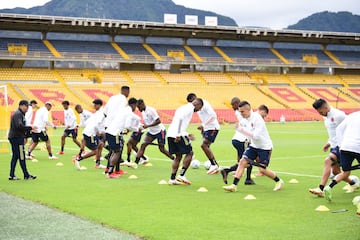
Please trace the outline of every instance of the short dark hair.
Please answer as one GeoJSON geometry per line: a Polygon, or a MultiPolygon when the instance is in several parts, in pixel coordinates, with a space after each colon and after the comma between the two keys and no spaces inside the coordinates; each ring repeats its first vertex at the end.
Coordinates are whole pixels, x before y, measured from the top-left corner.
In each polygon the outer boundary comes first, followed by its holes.
{"type": "Polygon", "coordinates": [[[137,101],[137,105],[139,105],[144,104],[144,100],[142,99],[138,99],[137,101]]]}
{"type": "Polygon", "coordinates": [[[32,100],[31,99],[30,104],[37,104],[37,101],[36,100],[32,100]]]}
{"type": "Polygon", "coordinates": [[[269,115],[269,108],[265,105],[263,104],[259,106],[258,109],[259,110],[265,111],[267,115],[268,113],[269,115]]]}
{"type": "Polygon", "coordinates": [[[95,104],[103,106],[101,105],[103,105],[103,101],[100,99],[94,99],[92,103],[95,104]]]}
{"type": "Polygon", "coordinates": [[[131,104],[137,104],[138,100],[137,99],[132,97],[132,99],[131,97],[128,101],[129,106],[131,104]]]}
{"type": "Polygon", "coordinates": [[[26,100],[22,100],[19,102],[19,106],[23,105],[28,106],[29,106],[29,102],[26,100]]]}
{"type": "Polygon", "coordinates": [[[318,99],[314,102],[312,106],[313,106],[313,108],[317,110],[318,109],[322,107],[323,107],[323,105],[327,103],[325,100],[320,98],[321,99],[318,99]]]}
{"type": "Polygon", "coordinates": [[[194,93],[189,93],[187,96],[186,100],[188,101],[186,102],[191,102],[196,98],[197,98],[196,94],[194,93]]]}
{"type": "Polygon", "coordinates": [[[63,102],[62,100],[62,105],[70,105],[69,101],[65,100],[63,102]]]}
{"type": "Polygon", "coordinates": [[[204,104],[203,99],[201,98],[196,98],[195,100],[199,101],[202,107],[204,104]]]}
{"type": "Polygon", "coordinates": [[[82,105],[78,104],[76,105],[75,106],[75,110],[76,110],[82,107],[80,106],[82,105]]]}
{"type": "Polygon", "coordinates": [[[247,105],[250,106],[250,103],[246,101],[242,101],[239,103],[239,107],[242,107],[247,105]]]}
{"type": "Polygon", "coordinates": [[[128,90],[129,92],[130,88],[129,86],[122,86],[121,89],[121,91],[126,90],[128,90]]]}

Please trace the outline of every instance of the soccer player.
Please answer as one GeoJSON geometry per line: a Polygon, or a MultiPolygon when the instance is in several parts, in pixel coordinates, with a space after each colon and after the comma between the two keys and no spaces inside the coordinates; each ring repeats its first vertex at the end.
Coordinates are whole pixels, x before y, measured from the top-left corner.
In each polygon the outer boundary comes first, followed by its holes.
{"type": "Polygon", "coordinates": [[[216,113],[208,102],[203,100],[200,98],[196,98],[192,103],[194,106],[194,111],[197,112],[200,119],[203,124],[197,128],[200,130],[203,137],[203,141],[201,147],[211,164],[211,165],[207,173],[210,174],[216,174],[219,170],[219,166],[212,151],[211,152],[210,146],[215,140],[220,128],[219,122],[218,122],[216,113]]]}
{"type": "MultiPolygon", "coordinates": [[[[142,98],[137,101],[137,106],[143,117],[144,123],[142,129],[148,129],[148,131],[140,148],[137,154],[135,162],[137,164],[139,163],[140,159],[144,154],[146,147],[150,144],[157,138],[158,148],[164,155],[173,160],[173,157],[164,147],[166,139],[166,130],[164,126],[161,122],[160,118],[156,110],[152,107],[146,105],[142,98]]],[[[142,161],[142,164],[145,164],[149,161],[142,161]]]]}
{"type": "Polygon", "coordinates": [[[80,127],[84,127],[86,125],[86,121],[92,116],[92,113],[89,111],[85,109],[83,109],[81,105],[77,104],[75,107],[75,111],[79,114],[80,118],[79,128],[80,127]]]}
{"type": "MultiPolygon", "coordinates": [[[[347,116],[345,120],[338,126],[336,130],[337,140],[340,146],[340,150],[341,166],[343,171],[337,175],[335,177],[329,185],[324,188],[324,193],[325,197],[328,201],[332,201],[332,188],[338,183],[343,180],[348,180],[351,173],[353,160],[357,159],[357,160],[360,165],[360,111],[351,114],[347,116]]],[[[360,187],[359,184],[352,181],[350,184],[350,192],[352,192],[356,189],[360,187]]]]}
{"type": "Polygon", "coordinates": [[[9,141],[11,145],[12,152],[12,156],[10,166],[10,171],[9,180],[19,180],[21,179],[15,176],[15,170],[18,159],[20,161],[20,165],[24,175],[24,180],[33,180],[37,177],[30,174],[27,169],[25,157],[24,144],[25,133],[29,131],[36,131],[38,127],[34,126],[30,126],[26,125],[25,117],[25,113],[27,112],[29,104],[27,100],[20,100],[18,109],[11,118],[10,126],[10,130],[8,136],[9,141]]]}
{"type": "Polygon", "coordinates": [[[119,162],[121,158],[124,144],[123,134],[128,132],[127,119],[131,114],[133,109],[136,105],[137,101],[132,97],[129,101],[129,106],[125,107],[121,106],[118,106],[116,113],[110,125],[106,129],[106,139],[108,143],[111,154],[109,160],[108,166],[105,172],[106,178],[119,178],[119,175],[125,173],[120,171],[120,166],[119,162]]]}
{"type": "Polygon", "coordinates": [[[47,125],[56,129],[56,127],[53,123],[49,121],[49,111],[50,111],[52,107],[52,103],[50,102],[46,102],[44,106],[37,110],[33,125],[37,127],[37,129],[36,130],[32,132],[32,140],[33,142],[30,147],[26,158],[31,159],[32,159],[31,153],[35,148],[38,144],[40,140],[45,142],[49,157],[49,159],[57,159],[57,157],[52,154],[50,140],[47,134],[46,127],[47,125]]]}
{"type": "Polygon", "coordinates": [[[168,180],[169,185],[178,185],[185,184],[190,185],[191,183],[185,176],[186,171],[190,165],[193,155],[192,147],[190,140],[194,139],[192,135],[187,133],[186,130],[191,120],[194,111],[194,107],[192,103],[194,98],[194,94],[190,93],[187,97],[188,103],[180,107],[176,110],[171,123],[168,129],[168,145],[170,154],[175,154],[175,158],[172,164],[172,170],[169,182],[168,180]],[[181,161],[184,154],[183,165],[179,175],[176,177],[177,172],[181,161]]]}
{"type": "MultiPolygon", "coordinates": [[[[246,121],[241,115],[238,109],[239,109],[240,100],[237,96],[231,99],[231,104],[238,122],[236,126],[235,133],[232,139],[232,143],[233,147],[237,150],[237,163],[232,166],[231,167],[222,169],[221,172],[222,177],[225,184],[227,184],[227,177],[230,172],[236,171],[239,162],[245,150],[248,141],[247,137],[238,130],[238,127],[241,126],[246,125],[246,121]]],[[[253,185],[256,183],[251,179],[252,165],[250,165],[247,169],[246,176],[245,185],[253,185]]]]}
{"type": "MultiPolygon", "coordinates": [[[[35,111],[38,109],[37,102],[36,100],[31,100],[30,103],[29,107],[28,105],[28,110],[25,114],[25,118],[26,126],[30,126],[34,123],[33,122],[35,115],[35,111]]],[[[25,145],[27,142],[28,138],[31,138],[31,131],[28,131],[24,134],[26,134],[25,139],[25,145]]],[[[29,148],[32,143],[32,141],[31,139],[29,146],[29,148]]]]}
{"type": "Polygon", "coordinates": [[[275,186],[274,191],[278,191],[282,188],[284,183],[274,172],[267,168],[270,162],[270,158],[272,150],[273,145],[267,129],[264,120],[258,112],[252,112],[250,104],[246,101],[242,101],[239,105],[239,111],[242,117],[247,120],[246,125],[239,126],[239,131],[249,138],[250,143],[239,162],[232,185],[228,186],[224,186],[223,189],[230,192],[234,192],[237,190],[237,186],[244,171],[249,165],[254,165],[258,167],[261,172],[266,176],[272,179],[276,182],[275,186]]]}
{"type": "Polygon", "coordinates": [[[100,136],[105,134],[105,130],[103,122],[105,117],[103,113],[101,108],[104,102],[100,99],[96,99],[92,102],[94,105],[94,109],[97,111],[86,121],[86,125],[83,131],[83,139],[82,143],[80,147],[80,153],[76,158],[74,162],[76,169],[81,170],[80,161],[95,155],[96,164],[94,168],[104,168],[106,167],[100,164],[101,153],[104,144],[99,138],[100,136]],[[92,151],[83,154],[85,146],[92,151]]]}
{"type": "MultiPolygon", "coordinates": [[[[336,129],[339,124],[346,118],[346,114],[342,111],[338,109],[332,107],[323,99],[318,99],[313,103],[313,107],[320,115],[324,117],[324,123],[328,133],[329,138],[327,142],[323,147],[323,151],[326,152],[330,149],[329,155],[325,158],[324,163],[322,177],[318,188],[309,189],[309,192],[322,198],[324,194],[323,191],[325,186],[332,172],[335,176],[341,172],[340,167],[340,153],[336,133],[336,129]]],[[[351,183],[351,179],[347,179],[348,182],[351,183]]]]}
{"type": "Polygon", "coordinates": [[[72,109],[69,107],[70,105],[69,101],[65,100],[61,103],[64,109],[64,120],[65,128],[63,134],[61,138],[61,149],[58,154],[62,155],[63,153],[64,155],[64,149],[66,137],[72,136],[72,139],[74,143],[80,147],[81,145],[77,138],[78,132],[76,121],[76,117],[72,109]]]}

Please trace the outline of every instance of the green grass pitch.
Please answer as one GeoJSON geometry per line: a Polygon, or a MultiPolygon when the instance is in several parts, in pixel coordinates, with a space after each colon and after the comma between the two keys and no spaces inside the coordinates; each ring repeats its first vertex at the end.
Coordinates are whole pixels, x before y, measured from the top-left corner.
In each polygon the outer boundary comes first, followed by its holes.
{"type": "MultiPolygon", "coordinates": [[[[20,197],[44,204],[81,217],[135,234],[144,238],[157,240],[168,239],[285,239],[358,239],[360,231],[360,219],[355,213],[355,208],[351,203],[353,196],[360,195],[360,191],[348,194],[342,189],[344,183],[339,184],[333,191],[333,202],[329,203],[324,199],[316,197],[308,193],[308,189],[318,186],[322,170],[323,160],[326,155],[321,148],[328,138],[322,122],[280,123],[267,123],[274,146],[270,167],[286,183],[281,191],[273,192],[274,182],[266,177],[255,177],[256,186],[245,186],[241,178],[237,193],[227,193],[222,190],[223,183],[220,175],[207,175],[205,168],[189,169],[186,175],[193,184],[189,186],[178,186],[158,185],[159,180],[169,180],[172,162],[159,152],[156,146],[148,146],[146,153],[153,165],[152,167],[139,166],[137,170],[126,168],[128,174],[116,179],[106,179],[101,170],[94,169],[93,159],[83,160],[81,164],[87,167],[87,171],[76,171],[71,161],[73,155],[79,151],[70,139],[66,140],[65,155],[59,156],[59,160],[49,160],[45,151],[38,150],[34,152],[39,162],[27,162],[30,173],[39,176],[35,181],[21,181],[11,182],[7,180],[9,168],[10,157],[9,153],[0,154],[0,190],[20,197]],[[314,211],[320,205],[325,205],[331,210],[327,212],[314,211]],[[332,210],[347,208],[348,212],[332,213],[332,210]],[[243,200],[249,194],[255,195],[256,200],[243,200]],[[209,192],[201,193],[196,191],[201,187],[207,188],[209,192]],[[296,184],[288,183],[292,179],[296,179],[300,182],[296,184]],[[127,179],[133,173],[139,179],[127,179]],[[64,166],[56,166],[56,162],[62,162],[64,166]]],[[[224,166],[233,165],[237,154],[231,144],[231,139],[234,133],[234,125],[223,125],[215,142],[211,147],[220,165],[224,166]]],[[[196,135],[196,140],[192,142],[196,159],[203,163],[206,159],[200,148],[201,137],[194,124],[188,130],[196,135]]],[[[51,139],[54,154],[58,152],[62,129],[53,130],[51,139]]],[[[19,165],[17,165],[17,176],[22,177],[19,165]]],[[[253,174],[257,174],[257,168],[253,168],[253,174]]],[[[360,176],[356,171],[351,174],[360,176]]],[[[233,176],[229,176],[230,183],[233,176]]]]}

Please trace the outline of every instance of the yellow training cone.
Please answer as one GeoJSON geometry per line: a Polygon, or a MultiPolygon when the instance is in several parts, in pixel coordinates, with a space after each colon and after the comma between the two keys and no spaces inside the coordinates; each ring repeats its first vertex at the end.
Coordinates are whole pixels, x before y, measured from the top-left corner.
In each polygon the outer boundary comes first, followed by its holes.
{"type": "Polygon", "coordinates": [[[319,206],[314,210],[317,211],[329,211],[329,207],[328,209],[325,205],[321,205],[319,206]]]}
{"type": "Polygon", "coordinates": [[[82,166],[81,165],[80,170],[86,170],[88,169],[84,166],[82,166]]]}
{"type": "Polygon", "coordinates": [[[58,166],[62,166],[65,165],[61,162],[59,162],[55,165],[58,166]]]}
{"type": "Polygon", "coordinates": [[[161,182],[160,180],[158,184],[163,185],[167,185],[168,184],[167,181],[163,180],[161,180],[161,182]]]}
{"type": "Polygon", "coordinates": [[[130,179],[137,179],[139,178],[135,175],[131,175],[127,178],[130,179]]]}
{"type": "Polygon", "coordinates": [[[250,194],[245,197],[243,198],[246,200],[254,200],[257,198],[253,195],[250,194]]]}
{"type": "Polygon", "coordinates": [[[201,187],[196,191],[199,192],[208,192],[208,191],[205,187],[201,187]]]}
{"type": "Polygon", "coordinates": [[[151,164],[153,163],[148,162],[144,164],[143,165],[143,166],[148,167],[154,166],[151,164]]]}
{"type": "Polygon", "coordinates": [[[296,179],[292,179],[288,182],[294,184],[296,184],[300,182],[296,179]]]}
{"type": "Polygon", "coordinates": [[[36,159],[32,159],[32,162],[37,163],[39,161],[36,159]]]}

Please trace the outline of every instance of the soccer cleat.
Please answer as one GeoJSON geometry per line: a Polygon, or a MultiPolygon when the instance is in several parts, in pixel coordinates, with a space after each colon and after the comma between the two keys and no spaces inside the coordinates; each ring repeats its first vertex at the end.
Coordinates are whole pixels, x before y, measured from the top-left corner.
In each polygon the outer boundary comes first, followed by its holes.
{"type": "Polygon", "coordinates": [[[219,166],[217,165],[211,165],[208,171],[207,170],[207,174],[217,174],[219,171],[219,166]]]}
{"type": "Polygon", "coordinates": [[[34,180],[38,177],[36,176],[30,175],[26,177],[24,177],[24,180],[34,180]]]}
{"type": "Polygon", "coordinates": [[[126,161],[122,163],[121,162],[120,166],[127,166],[135,169],[139,166],[135,163],[129,162],[130,161],[126,161]]]}
{"type": "Polygon", "coordinates": [[[319,188],[312,188],[314,189],[309,189],[309,192],[313,194],[318,196],[319,197],[324,197],[324,195],[323,191],[319,188]]]}
{"type": "Polygon", "coordinates": [[[63,155],[65,153],[63,151],[59,151],[58,153],[59,155],[63,155]]]}
{"type": "Polygon", "coordinates": [[[244,183],[246,185],[255,185],[256,183],[251,179],[246,179],[244,183]]]}
{"type": "Polygon", "coordinates": [[[182,185],[183,183],[175,179],[170,179],[168,182],[169,185],[182,185]]]}
{"type": "Polygon", "coordinates": [[[327,185],[324,189],[324,195],[327,201],[328,200],[330,203],[332,200],[332,188],[331,188],[328,186],[327,185]]]}
{"type": "Polygon", "coordinates": [[[145,164],[149,163],[149,161],[147,158],[146,160],[143,158],[141,158],[139,162],[139,164],[143,165],[147,165],[145,164]]]}
{"type": "Polygon", "coordinates": [[[191,185],[191,182],[184,176],[179,176],[181,175],[177,176],[176,180],[185,184],[190,185],[191,185]]]}
{"type": "Polygon", "coordinates": [[[26,155],[25,158],[29,160],[32,160],[33,158],[34,157],[30,155],[26,155]]]}
{"type": "Polygon", "coordinates": [[[11,176],[7,179],[11,181],[17,180],[21,180],[22,179],[15,176],[12,176],[11,178],[11,176]]]}
{"type": "Polygon", "coordinates": [[[349,185],[348,190],[347,189],[346,193],[352,193],[353,192],[360,187],[360,184],[358,183],[356,183],[352,185],[349,185]]]}
{"type": "Polygon", "coordinates": [[[77,170],[81,170],[80,162],[77,160],[75,160],[74,163],[75,167],[77,170]]]}
{"type": "Polygon", "coordinates": [[[124,171],[121,169],[119,171],[115,171],[114,173],[119,175],[128,174],[128,172],[124,171]]]}
{"type": "Polygon", "coordinates": [[[104,169],[107,167],[101,164],[96,164],[95,167],[95,169],[104,169]]]}
{"type": "Polygon", "coordinates": [[[226,169],[222,169],[220,172],[222,176],[224,183],[227,184],[228,183],[227,180],[228,171],[227,173],[226,169]]]}
{"type": "Polygon", "coordinates": [[[237,190],[237,186],[234,184],[232,184],[228,186],[223,186],[223,188],[225,191],[232,192],[236,192],[237,190]]]}
{"type": "Polygon", "coordinates": [[[281,190],[284,184],[284,182],[281,178],[278,182],[277,181],[273,190],[273,191],[277,191],[281,190]]]}
{"type": "Polygon", "coordinates": [[[109,179],[115,178],[119,178],[121,176],[119,175],[114,172],[110,174],[109,173],[105,174],[105,177],[109,179]]]}
{"type": "Polygon", "coordinates": [[[48,157],[49,159],[54,160],[58,159],[59,158],[53,155],[48,157]]]}

